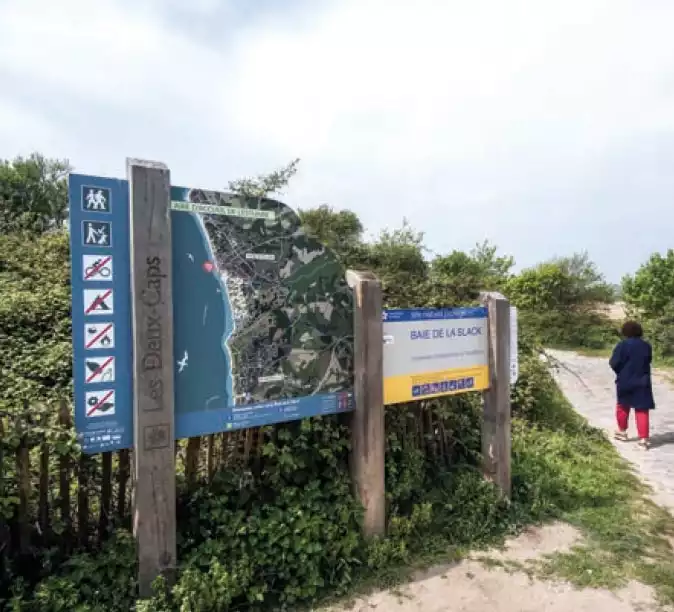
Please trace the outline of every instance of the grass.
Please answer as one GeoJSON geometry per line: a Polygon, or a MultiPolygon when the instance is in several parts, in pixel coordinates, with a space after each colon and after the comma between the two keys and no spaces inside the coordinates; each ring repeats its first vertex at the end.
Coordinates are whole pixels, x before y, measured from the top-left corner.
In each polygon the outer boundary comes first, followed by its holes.
{"type": "MultiPolygon", "coordinates": [[[[674,517],[648,499],[648,490],[638,479],[601,432],[587,426],[558,391],[551,412],[557,424],[551,429],[545,418],[536,426],[520,422],[514,427],[514,472],[530,491],[530,502],[550,505],[546,512],[578,528],[585,536],[583,543],[566,552],[559,552],[545,560],[538,567],[538,575],[565,579],[580,587],[604,587],[615,590],[633,579],[653,587],[663,603],[674,604],[674,517]]],[[[518,501],[527,505],[526,498],[518,501]]]]}

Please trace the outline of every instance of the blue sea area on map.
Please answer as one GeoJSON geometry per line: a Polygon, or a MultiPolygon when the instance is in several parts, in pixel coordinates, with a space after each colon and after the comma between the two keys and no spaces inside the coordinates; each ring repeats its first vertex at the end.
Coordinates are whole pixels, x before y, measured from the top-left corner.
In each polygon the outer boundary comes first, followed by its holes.
{"type": "MultiPolygon", "coordinates": [[[[215,259],[199,216],[191,212],[172,211],[174,322],[175,382],[176,414],[229,409],[233,404],[232,370],[231,359],[226,343],[235,328],[226,288],[214,266],[215,259]]],[[[178,427],[177,434],[182,437],[178,427]]]]}

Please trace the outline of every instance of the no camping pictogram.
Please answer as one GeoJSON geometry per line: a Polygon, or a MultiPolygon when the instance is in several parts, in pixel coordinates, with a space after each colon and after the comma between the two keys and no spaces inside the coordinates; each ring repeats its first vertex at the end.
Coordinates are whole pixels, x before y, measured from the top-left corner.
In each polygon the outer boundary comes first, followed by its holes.
{"type": "Polygon", "coordinates": [[[114,323],[101,323],[99,324],[85,324],[85,347],[87,350],[106,349],[113,349],[115,344],[114,331],[114,323]]]}
{"type": "Polygon", "coordinates": [[[113,280],[113,261],[111,255],[83,255],[83,280],[88,281],[104,281],[108,282],[113,280]]]}
{"type": "Polygon", "coordinates": [[[84,289],[84,315],[110,315],[114,313],[113,294],[113,290],[111,289],[104,290],[92,289],[84,289]]]}
{"type": "Polygon", "coordinates": [[[111,383],[115,381],[115,360],[114,356],[105,356],[101,357],[90,357],[85,359],[85,381],[87,384],[102,383],[100,382],[111,383]]]}
{"type": "Polygon", "coordinates": [[[105,390],[101,391],[94,391],[85,393],[86,413],[86,417],[90,418],[101,417],[109,417],[115,414],[115,390],[105,390]]]}

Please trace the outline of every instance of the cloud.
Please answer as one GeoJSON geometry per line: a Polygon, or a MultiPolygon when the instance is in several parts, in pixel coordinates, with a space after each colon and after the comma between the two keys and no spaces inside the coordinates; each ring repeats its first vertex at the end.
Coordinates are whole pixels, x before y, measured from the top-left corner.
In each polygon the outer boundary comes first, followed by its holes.
{"type": "Polygon", "coordinates": [[[355,209],[371,229],[398,225],[404,215],[425,232],[432,249],[466,248],[487,237],[527,264],[563,251],[587,248],[612,278],[634,267],[653,250],[668,246],[657,233],[627,257],[614,257],[612,244],[624,229],[615,220],[638,208],[644,215],[666,215],[659,223],[674,229],[663,204],[674,196],[672,183],[646,170],[653,157],[628,154],[635,142],[644,151],[657,140],[660,152],[674,162],[672,101],[674,56],[669,30],[674,18],[674,4],[663,0],[471,1],[336,0],[316,2],[256,3],[256,12],[232,1],[201,0],[192,3],[116,0],[63,0],[57,7],[45,0],[0,0],[0,78],[13,86],[0,94],[0,155],[11,156],[23,146],[22,125],[38,148],[72,159],[82,171],[121,173],[126,155],[154,157],[168,162],[178,182],[221,188],[231,177],[262,172],[297,156],[303,159],[301,173],[287,195],[291,203],[303,206],[324,202],[355,209]],[[53,135],[63,134],[63,151],[53,135]],[[4,113],[4,106],[23,110],[4,113]]]}

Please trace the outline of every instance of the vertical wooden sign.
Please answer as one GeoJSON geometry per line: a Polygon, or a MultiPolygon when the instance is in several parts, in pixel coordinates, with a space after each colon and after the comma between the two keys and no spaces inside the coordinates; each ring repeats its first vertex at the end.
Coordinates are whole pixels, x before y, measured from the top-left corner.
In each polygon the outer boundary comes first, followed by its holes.
{"type": "Polygon", "coordinates": [[[482,433],[483,466],[485,477],[495,483],[506,497],[510,497],[511,491],[511,415],[510,392],[510,344],[511,340],[510,329],[510,306],[508,301],[501,293],[491,292],[481,294],[481,301],[488,309],[490,388],[484,392],[484,407],[482,433]]]}
{"type": "Polygon", "coordinates": [[[347,271],[346,281],[354,291],[354,395],[355,407],[351,421],[351,471],[355,492],[364,509],[363,532],[366,537],[384,536],[386,527],[385,486],[385,419],[383,389],[383,352],[382,297],[381,285],[373,274],[366,272],[347,271]]]}
{"type": "Polygon", "coordinates": [[[137,542],[139,565],[139,589],[141,598],[151,597],[153,580],[161,574],[172,580],[176,566],[176,525],[173,338],[172,272],[170,209],[170,174],[167,166],[156,162],[127,159],[130,202],[132,314],[134,362],[134,462],[135,484],[134,507],[134,534],[137,542]]]}

